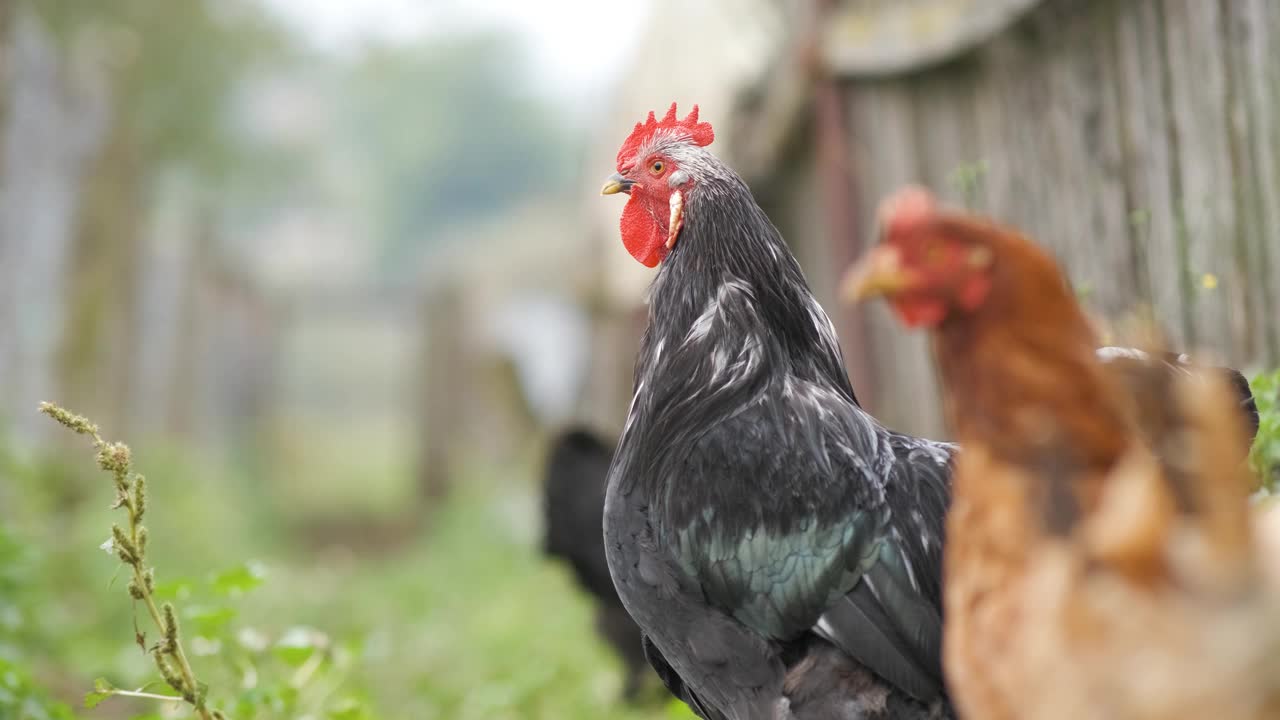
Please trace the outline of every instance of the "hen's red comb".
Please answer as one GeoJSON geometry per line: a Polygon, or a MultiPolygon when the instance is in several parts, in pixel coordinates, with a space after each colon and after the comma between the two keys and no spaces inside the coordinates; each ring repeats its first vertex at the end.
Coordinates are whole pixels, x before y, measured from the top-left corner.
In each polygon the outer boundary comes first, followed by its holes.
{"type": "Polygon", "coordinates": [[[908,185],[882,201],[878,211],[879,220],[884,232],[890,236],[909,233],[931,221],[938,211],[937,201],[927,189],[916,185],[908,185]]]}
{"type": "Polygon", "coordinates": [[[654,112],[650,111],[645,122],[636,124],[634,129],[622,145],[617,156],[617,164],[619,171],[634,162],[634,154],[659,131],[672,131],[689,139],[697,146],[708,146],[714,139],[714,131],[708,122],[698,122],[698,105],[694,105],[692,111],[682,121],[676,118],[677,107],[674,101],[661,121],[656,120],[654,112]]]}

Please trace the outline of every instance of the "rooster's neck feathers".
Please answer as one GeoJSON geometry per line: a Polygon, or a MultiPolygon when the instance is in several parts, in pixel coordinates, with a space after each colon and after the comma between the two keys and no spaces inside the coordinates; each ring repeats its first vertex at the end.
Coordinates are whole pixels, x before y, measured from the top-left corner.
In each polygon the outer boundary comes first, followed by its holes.
{"type": "Polygon", "coordinates": [[[650,365],[661,362],[662,353],[682,350],[718,358],[728,368],[739,355],[744,366],[755,366],[762,355],[775,355],[780,362],[759,364],[761,371],[799,374],[803,379],[834,386],[852,397],[833,325],[812,294],[801,269],[778,231],[755,201],[744,181],[707,151],[686,144],[677,155],[681,169],[690,173],[696,181],[686,200],[685,223],[678,243],[662,266],[650,289],[650,320],[639,364],[650,365]]]}
{"type": "MultiPolygon", "coordinates": [[[[681,157],[680,167],[693,173],[695,183],[686,198],[685,225],[678,243],[664,262],[650,289],[649,321],[635,366],[635,389],[615,472],[644,457],[645,464],[678,458],[704,433],[758,402],[785,403],[796,393],[821,394],[856,406],[857,401],[847,376],[834,327],[810,291],[797,262],[742,180],[704,150],[689,148],[703,156],[692,163],[681,157]]],[[[625,482],[640,481],[660,486],[662,474],[655,466],[622,473],[625,482]]]]}

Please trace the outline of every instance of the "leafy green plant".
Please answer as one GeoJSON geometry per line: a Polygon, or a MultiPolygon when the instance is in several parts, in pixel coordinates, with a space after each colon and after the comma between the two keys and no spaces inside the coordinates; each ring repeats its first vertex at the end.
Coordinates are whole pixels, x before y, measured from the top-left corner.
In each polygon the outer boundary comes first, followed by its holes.
{"type": "Polygon", "coordinates": [[[155,593],[164,599],[185,601],[184,619],[190,628],[193,652],[219,661],[221,674],[233,678],[241,691],[227,707],[239,719],[305,716],[356,720],[371,717],[362,699],[343,689],[362,652],[359,643],[337,641],[325,632],[306,625],[295,625],[275,632],[239,622],[239,609],[234,602],[265,583],[268,570],[257,562],[248,562],[207,577],[204,581],[184,579],[158,584],[155,593]]]}
{"type": "MultiPolygon", "coordinates": [[[[155,568],[148,563],[148,529],[141,523],[149,511],[147,480],[132,470],[132,453],[126,444],[104,440],[93,422],[46,402],[40,410],[93,443],[99,468],[111,475],[116,493],[112,507],[126,513],[126,525],[112,525],[111,536],[100,547],[120,560],[129,573],[128,592],[135,603],[142,605],[160,639],[150,643],[136,616],[133,622],[134,641],[150,659],[159,677],[134,689],[121,688],[105,677],[97,678],[84,703],[89,709],[112,697],[142,698],[184,704],[201,720],[219,720],[233,715],[241,720],[295,716],[324,717],[333,720],[366,720],[372,717],[362,698],[344,688],[361,650],[358,645],[333,641],[326,633],[307,626],[295,626],[276,633],[236,623],[239,613],[235,602],[264,583],[268,570],[253,560],[207,576],[203,581],[182,578],[157,582],[155,568]],[[205,677],[218,677],[221,687],[237,686],[241,692],[233,698],[225,691],[212,700],[205,677]],[[202,659],[201,673],[198,678],[190,658],[202,659]]],[[[48,714],[34,717],[64,717],[48,714]]]]}
{"type": "MultiPolygon", "coordinates": [[[[127,530],[113,523],[110,536],[101,548],[117,556],[132,572],[126,589],[132,599],[142,603],[160,635],[160,640],[148,647],[146,632],[138,628],[136,618],[134,624],[135,641],[152,659],[165,685],[193,707],[200,720],[218,720],[224,717],[220,711],[210,709],[206,703],[208,687],[196,678],[183,644],[175,606],[170,602],[157,603],[155,588],[155,570],[146,563],[148,532],[142,521],[147,509],[146,478],[132,471],[131,451],[126,444],[102,440],[97,425],[52,403],[41,403],[40,410],[70,430],[91,438],[99,467],[112,476],[116,492],[113,509],[124,509],[128,519],[127,530]]],[[[147,691],[153,683],[136,690],[119,689],[100,677],[95,683],[94,691],[86,695],[85,706],[91,708],[106,698],[116,695],[170,700],[172,696],[147,691]]]]}
{"type": "Polygon", "coordinates": [[[1258,408],[1260,419],[1258,432],[1250,454],[1250,461],[1254,470],[1261,479],[1264,488],[1271,494],[1280,492],[1280,370],[1257,374],[1251,381],[1251,386],[1258,408]]]}

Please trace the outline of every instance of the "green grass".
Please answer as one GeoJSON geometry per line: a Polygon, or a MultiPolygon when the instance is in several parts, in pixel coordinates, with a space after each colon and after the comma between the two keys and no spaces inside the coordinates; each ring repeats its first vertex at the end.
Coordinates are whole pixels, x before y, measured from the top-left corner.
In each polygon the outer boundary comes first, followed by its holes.
{"type": "MultiPolygon", "coordinates": [[[[546,562],[537,551],[538,520],[536,493],[526,468],[483,468],[458,479],[456,497],[434,511],[423,528],[397,545],[361,552],[346,549],[341,539],[308,546],[282,529],[305,504],[291,504],[204,457],[134,444],[135,464],[149,479],[151,550],[161,586],[182,585],[173,595],[192,651],[191,663],[212,692],[238,718],[289,717],[313,706],[324,710],[309,717],[326,720],[446,718],[464,720],[615,718],[622,720],[694,717],[680,703],[661,699],[639,709],[620,704],[621,664],[594,632],[592,603],[576,588],[566,568],[546,562]],[[229,594],[215,575],[250,560],[259,561],[267,570],[260,586],[229,594]],[[299,636],[328,649],[330,659],[298,692],[290,687],[309,651],[287,647],[299,636]],[[256,690],[241,688],[250,665],[259,678],[256,690]],[[252,651],[241,644],[254,637],[267,645],[252,651]],[[282,713],[291,702],[299,712],[282,713]]],[[[129,602],[115,559],[98,549],[112,521],[110,480],[86,468],[85,477],[58,464],[19,463],[0,461],[0,475],[16,484],[18,502],[0,510],[0,614],[14,622],[0,623],[0,660],[19,670],[24,698],[49,696],[74,708],[77,716],[99,718],[154,717],[159,708],[150,701],[109,698],[92,710],[79,707],[98,676],[121,688],[136,688],[154,678],[154,671],[134,643],[129,602]]],[[[55,703],[43,706],[51,717],[66,717],[55,703]]],[[[14,709],[0,692],[0,717],[14,709]]],[[[328,493],[319,481],[309,492],[328,493]]]]}
{"type": "Polygon", "coordinates": [[[500,720],[504,718],[622,718],[693,717],[683,708],[630,709],[616,704],[622,680],[619,662],[594,634],[591,603],[574,586],[566,570],[542,560],[533,543],[536,504],[529,488],[498,488],[482,479],[468,478],[453,501],[439,510],[432,528],[400,554],[372,563],[348,556],[311,566],[291,565],[271,583],[299,591],[289,596],[271,596],[262,614],[325,623],[337,634],[363,638],[365,658],[358,671],[361,683],[372,688],[379,703],[402,717],[500,720]],[[334,603],[345,605],[346,612],[334,613],[334,603]]]}
{"type": "Polygon", "coordinates": [[[1280,493],[1280,370],[1256,374],[1249,382],[1259,411],[1260,420],[1259,429],[1250,454],[1250,460],[1253,468],[1260,478],[1263,486],[1271,494],[1280,493]]]}

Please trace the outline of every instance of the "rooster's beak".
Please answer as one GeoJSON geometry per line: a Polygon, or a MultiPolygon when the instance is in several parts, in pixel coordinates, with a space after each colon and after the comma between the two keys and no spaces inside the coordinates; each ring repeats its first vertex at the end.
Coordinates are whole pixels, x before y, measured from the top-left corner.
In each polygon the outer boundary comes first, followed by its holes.
{"type": "Polygon", "coordinates": [[[840,296],[846,302],[852,304],[883,295],[891,296],[907,288],[909,284],[909,276],[902,266],[901,253],[895,246],[881,244],[875,247],[847,271],[840,287],[840,296]]]}
{"type": "Polygon", "coordinates": [[[611,195],[621,192],[628,193],[635,182],[624,177],[619,173],[615,173],[607,179],[601,190],[601,195],[611,195]]]}

